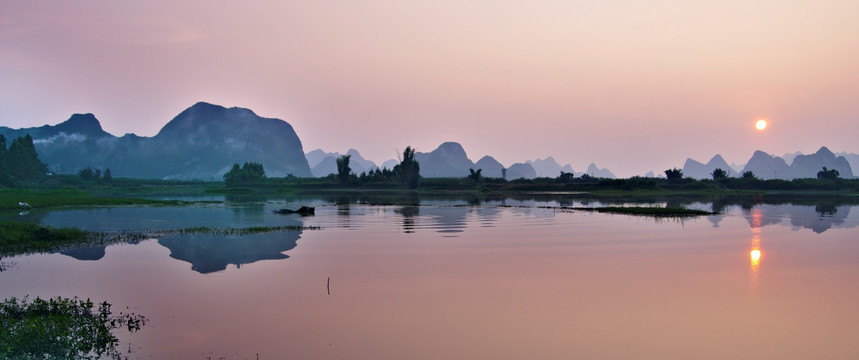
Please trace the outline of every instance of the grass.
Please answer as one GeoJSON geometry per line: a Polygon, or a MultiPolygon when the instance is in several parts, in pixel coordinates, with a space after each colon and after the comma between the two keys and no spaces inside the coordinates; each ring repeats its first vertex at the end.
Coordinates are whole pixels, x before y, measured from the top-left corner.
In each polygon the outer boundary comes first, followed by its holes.
{"type": "Polygon", "coordinates": [[[91,246],[125,242],[132,242],[152,238],[158,238],[176,234],[197,234],[238,236],[283,231],[316,230],[320,227],[290,226],[282,226],[235,228],[192,227],[188,228],[145,231],[98,232],[87,231],[75,228],[55,228],[47,226],[11,221],[0,221],[0,257],[37,253],[48,253],[76,247],[91,246]]]}
{"type": "Polygon", "coordinates": [[[0,211],[16,210],[20,209],[18,203],[23,202],[28,204],[34,208],[47,208],[67,206],[113,206],[136,205],[180,205],[185,203],[180,201],[144,199],[136,198],[95,196],[83,190],[72,188],[65,188],[49,190],[23,189],[14,189],[6,188],[0,190],[0,211]]]}

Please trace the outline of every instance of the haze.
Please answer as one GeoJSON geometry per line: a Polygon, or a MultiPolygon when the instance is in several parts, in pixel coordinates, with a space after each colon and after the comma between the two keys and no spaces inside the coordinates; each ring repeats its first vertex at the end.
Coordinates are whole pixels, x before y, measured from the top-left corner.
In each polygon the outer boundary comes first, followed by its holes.
{"type": "Polygon", "coordinates": [[[859,4],[855,1],[716,1],[691,3],[682,1],[424,1],[310,1],[306,2],[156,1],[138,2],[94,1],[12,1],[0,3],[0,125],[16,128],[60,123],[74,113],[94,113],[109,133],[151,136],[182,110],[199,101],[250,108],[261,116],[282,118],[294,126],[307,151],[317,148],[343,152],[352,147],[379,164],[409,145],[427,153],[444,141],[459,141],[473,160],[489,154],[505,164],[550,156],[580,172],[592,161],[624,177],[681,166],[687,156],[705,161],[718,152],[730,162],[744,163],[757,148],[776,155],[799,150],[810,154],[822,145],[838,151],[859,152],[854,138],[859,132],[859,21],[859,4]],[[770,120],[766,131],[756,131],[753,123],[761,117],[770,120]]]}

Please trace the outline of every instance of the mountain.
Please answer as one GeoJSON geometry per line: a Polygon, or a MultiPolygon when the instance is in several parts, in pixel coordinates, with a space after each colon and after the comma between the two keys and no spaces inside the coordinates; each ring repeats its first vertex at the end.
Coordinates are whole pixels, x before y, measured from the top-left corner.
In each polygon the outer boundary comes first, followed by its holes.
{"type": "Polygon", "coordinates": [[[558,163],[556,161],[553,157],[550,156],[542,160],[539,158],[533,161],[528,160],[526,163],[530,164],[534,169],[538,177],[542,177],[555,178],[560,176],[561,172],[570,173],[575,173],[569,164],[562,166],[558,163]]]}
{"type": "Polygon", "coordinates": [[[289,174],[302,177],[311,176],[310,168],[304,155],[301,142],[291,125],[281,119],[263,118],[246,108],[228,108],[199,101],[168,122],[155,137],[142,137],[132,134],[116,137],[103,131],[97,119],[91,114],[76,114],[59,125],[15,130],[0,127],[0,133],[10,139],[30,132],[40,157],[52,171],[59,173],[74,173],[86,167],[109,168],[114,177],[219,180],[235,163],[256,162],[263,164],[267,175],[277,177],[289,174]]]}
{"type": "MultiPolygon", "coordinates": [[[[330,174],[336,174],[337,170],[336,159],[343,155],[339,153],[327,153],[319,149],[317,149],[305,154],[308,164],[311,164],[311,172],[314,177],[324,177],[330,174]]],[[[364,159],[356,149],[349,149],[345,155],[350,155],[350,166],[351,172],[357,175],[368,172],[377,168],[374,162],[364,159]]]]}
{"type": "Polygon", "coordinates": [[[824,167],[838,170],[841,178],[853,178],[852,168],[844,156],[837,157],[827,147],[821,147],[816,153],[808,155],[796,155],[793,160],[791,167],[793,171],[793,176],[799,178],[816,178],[818,172],[824,167]]]}
{"type": "Polygon", "coordinates": [[[792,178],[792,170],[782,158],[772,156],[762,151],[756,150],[743,169],[743,172],[752,171],[756,177],[763,179],[792,178]]]}
{"type": "Polygon", "coordinates": [[[305,156],[309,166],[312,168],[316,167],[321,161],[327,157],[332,157],[336,158],[341,155],[337,153],[327,153],[320,149],[316,149],[305,154],[305,156]]]}
{"type": "Polygon", "coordinates": [[[514,180],[523,178],[526,179],[533,179],[537,177],[536,171],[534,169],[531,164],[523,163],[513,163],[506,171],[506,180],[514,180]]]}
{"type": "Polygon", "coordinates": [[[461,145],[455,142],[445,142],[436,149],[429,153],[423,153],[419,152],[415,154],[415,159],[420,165],[420,175],[427,178],[440,177],[464,177],[470,174],[469,169],[475,168],[475,164],[469,159],[461,145]]]}
{"type": "Polygon", "coordinates": [[[738,176],[737,172],[722,158],[722,156],[717,154],[706,164],[703,164],[692,159],[688,158],[682,169],[684,177],[688,177],[698,179],[707,179],[712,178],[713,171],[718,168],[726,171],[729,177],[734,177],[738,176]]]}
{"type": "MultiPolygon", "coordinates": [[[[843,157],[847,160],[851,167],[852,170],[854,168],[859,169],[859,154],[849,153],[844,152],[840,152],[835,154],[838,156],[843,157]]],[[[855,175],[859,176],[859,173],[855,175]]]]}
{"type": "Polygon", "coordinates": [[[395,159],[390,159],[384,162],[383,162],[380,168],[385,169],[393,170],[394,167],[400,163],[401,162],[395,159]]]}
{"type": "Polygon", "coordinates": [[[336,159],[340,156],[326,156],[315,166],[311,168],[311,173],[313,177],[324,177],[330,174],[337,174],[337,168],[336,159]]]}
{"type": "Polygon", "coordinates": [[[606,168],[599,169],[593,162],[588,167],[585,173],[592,177],[605,178],[617,178],[614,174],[606,168]]]}
{"type": "Polygon", "coordinates": [[[499,162],[492,157],[487,155],[480,159],[475,165],[475,169],[482,169],[481,174],[483,177],[494,178],[503,178],[503,172],[504,166],[499,162]]]}
{"type": "Polygon", "coordinates": [[[824,167],[838,170],[841,178],[853,178],[853,174],[851,165],[844,156],[837,156],[825,147],[821,147],[818,151],[811,155],[793,154],[793,162],[789,166],[786,161],[780,157],[774,157],[761,151],[756,151],[742,171],[752,171],[756,177],[763,179],[775,179],[816,178],[818,172],[824,167]]]}

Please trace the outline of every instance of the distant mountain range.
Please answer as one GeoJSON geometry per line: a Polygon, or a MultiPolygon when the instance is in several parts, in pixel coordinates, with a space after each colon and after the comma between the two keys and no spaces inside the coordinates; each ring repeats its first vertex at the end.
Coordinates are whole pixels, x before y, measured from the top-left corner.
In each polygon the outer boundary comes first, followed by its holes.
{"type": "MultiPolygon", "coordinates": [[[[268,176],[281,177],[290,174],[300,177],[323,177],[336,172],[336,158],[342,154],[316,149],[305,154],[300,140],[291,125],[280,119],[264,118],[245,108],[228,108],[199,101],[168,122],[155,137],[142,137],[132,134],[117,137],[104,131],[94,114],[74,114],[68,120],[57,125],[18,129],[0,127],[0,133],[9,140],[30,134],[41,159],[55,173],[75,173],[87,167],[111,170],[114,177],[219,180],[235,163],[256,162],[262,163],[268,176]]],[[[506,167],[488,154],[473,163],[459,143],[447,141],[431,152],[415,154],[423,177],[466,177],[471,169],[481,169],[484,177],[513,179],[559,176],[562,172],[604,178],[616,178],[611,171],[591,163],[584,172],[576,172],[569,164],[561,165],[552,157],[516,163],[506,167]]],[[[778,157],[757,150],[745,165],[729,164],[718,154],[705,164],[689,158],[683,166],[684,176],[700,179],[709,178],[714,169],[723,168],[731,176],[737,176],[745,171],[752,171],[758,178],[771,179],[814,178],[823,167],[838,170],[842,178],[853,178],[853,166],[859,166],[859,154],[835,153],[823,147],[814,154],[804,155],[799,152],[778,157]]],[[[366,159],[355,149],[349,149],[345,155],[350,155],[350,168],[357,174],[378,168],[374,162],[366,159]]],[[[392,169],[399,161],[391,159],[382,163],[381,167],[392,169]]]]}
{"type": "Polygon", "coordinates": [[[845,155],[849,156],[855,160],[859,160],[859,155],[842,153],[843,155],[837,156],[824,146],[813,154],[805,155],[799,152],[788,155],[790,162],[781,157],[771,155],[759,150],[754,152],[752,156],[739,173],[732,167],[719,155],[714,156],[706,165],[688,158],[682,169],[684,176],[699,179],[711,178],[713,170],[720,168],[727,171],[730,176],[739,176],[742,172],[751,171],[757,177],[763,179],[783,179],[806,178],[816,178],[818,172],[824,167],[838,170],[842,178],[854,178],[851,164],[845,155]]]}
{"type": "Polygon", "coordinates": [[[86,167],[109,169],[114,177],[220,180],[233,164],[253,161],[262,163],[268,176],[285,176],[289,174],[301,177],[311,177],[311,171],[304,156],[301,142],[291,125],[282,120],[260,117],[247,108],[231,108],[200,102],[183,111],[166,124],[155,137],[141,137],[133,134],[117,137],[105,132],[93,114],[75,114],[68,120],[58,125],[14,130],[6,127],[0,127],[0,133],[8,139],[30,134],[41,159],[56,173],[74,173],[86,167]]]}
{"type": "Polygon", "coordinates": [[[320,149],[316,149],[304,155],[311,169],[311,172],[314,177],[324,177],[330,174],[336,174],[337,170],[336,159],[343,155],[350,155],[350,161],[349,166],[353,173],[358,174],[365,173],[378,168],[374,162],[364,159],[356,149],[349,149],[345,154],[335,153],[327,153],[320,149]]]}

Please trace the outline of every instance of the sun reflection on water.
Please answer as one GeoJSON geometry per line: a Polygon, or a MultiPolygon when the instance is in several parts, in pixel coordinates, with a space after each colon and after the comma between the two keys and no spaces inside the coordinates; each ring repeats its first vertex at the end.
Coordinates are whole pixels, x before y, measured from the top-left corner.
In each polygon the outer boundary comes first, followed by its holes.
{"type": "Polygon", "coordinates": [[[760,269],[760,263],[762,254],[761,249],[761,231],[763,220],[763,215],[760,209],[755,209],[752,214],[752,230],[751,249],[749,253],[750,261],[751,286],[754,288],[757,286],[759,269],[760,269]]]}

